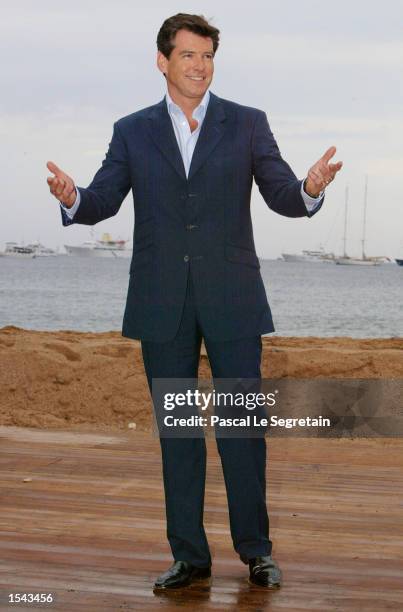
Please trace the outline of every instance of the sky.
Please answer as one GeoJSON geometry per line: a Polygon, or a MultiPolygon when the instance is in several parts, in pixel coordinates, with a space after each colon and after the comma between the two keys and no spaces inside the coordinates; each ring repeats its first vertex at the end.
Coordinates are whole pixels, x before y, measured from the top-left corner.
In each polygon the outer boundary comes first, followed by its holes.
{"type": "MultiPolygon", "coordinates": [[[[347,248],[350,255],[359,255],[361,246],[365,178],[368,174],[366,254],[403,257],[403,82],[403,1],[387,0],[381,4],[360,0],[329,3],[314,0],[250,1],[237,5],[227,0],[183,3],[155,0],[142,7],[131,0],[71,0],[67,3],[44,0],[20,0],[1,3],[0,40],[2,94],[0,98],[0,159],[2,194],[1,200],[0,251],[7,241],[29,242],[37,240],[51,247],[80,243],[91,238],[89,226],[62,227],[58,204],[48,191],[46,162],[51,159],[82,187],[88,185],[103,159],[111,138],[113,124],[118,118],[162,100],[166,83],[156,67],[156,35],[164,19],[178,12],[204,14],[221,32],[221,42],[215,60],[215,74],[211,89],[218,96],[265,110],[281,152],[300,179],[331,145],[337,146],[336,160],[343,160],[345,166],[328,189],[322,210],[312,219],[288,219],[270,211],[255,187],[252,193],[252,211],[257,255],[272,259],[283,253],[323,247],[328,251],[342,253],[346,185],[349,189],[347,248]]],[[[94,226],[95,238],[108,231],[115,237],[131,238],[133,227],[133,200],[130,192],[117,216],[94,226]]]]}

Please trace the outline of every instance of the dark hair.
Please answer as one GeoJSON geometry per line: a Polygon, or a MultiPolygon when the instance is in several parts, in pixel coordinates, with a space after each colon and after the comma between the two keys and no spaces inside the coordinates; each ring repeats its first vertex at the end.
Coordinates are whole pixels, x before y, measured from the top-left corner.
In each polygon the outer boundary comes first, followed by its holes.
{"type": "Polygon", "coordinates": [[[209,24],[203,15],[196,15],[179,13],[165,20],[158,33],[157,40],[157,48],[168,60],[174,47],[173,41],[176,35],[179,30],[186,30],[203,37],[211,37],[213,44],[214,54],[219,46],[219,30],[209,24]]]}

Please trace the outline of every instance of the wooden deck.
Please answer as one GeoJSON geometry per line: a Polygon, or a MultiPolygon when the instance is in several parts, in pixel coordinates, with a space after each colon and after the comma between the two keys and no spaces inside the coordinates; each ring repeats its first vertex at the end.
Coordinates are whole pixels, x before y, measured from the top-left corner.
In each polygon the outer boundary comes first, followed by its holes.
{"type": "Polygon", "coordinates": [[[214,443],[209,442],[205,521],[213,558],[213,576],[210,585],[195,586],[165,595],[155,595],[152,590],[153,579],[172,563],[165,535],[164,505],[158,440],[147,434],[134,431],[126,434],[38,430],[3,427],[0,431],[0,610],[25,610],[29,609],[79,611],[159,610],[190,609],[197,605],[201,610],[306,611],[375,611],[403,610],[403,440],[322,440],[272,439],[269,444],[268,491],[274,555],[283,570],[284,586],[278,591],[272,592],[247,584],[247,567],[239,561],[231,546],[224,486],[219,460],[214,443]],[[52,604],[20,606],[8,603],[8,593],[39,593],[53,593],[55,600],[52,604]]]}

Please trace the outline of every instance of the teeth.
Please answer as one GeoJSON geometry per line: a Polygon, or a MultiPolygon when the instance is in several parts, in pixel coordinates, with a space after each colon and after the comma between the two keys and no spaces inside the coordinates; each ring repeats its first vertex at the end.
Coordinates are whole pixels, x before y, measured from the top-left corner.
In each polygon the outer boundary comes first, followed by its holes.
{"type": "Polygon", "coordinates": [[[188,78],[192,79],[190,80],[195,80],[200,81],[204,80],[204,77],[195,77],[189,76],[188,78]]]}

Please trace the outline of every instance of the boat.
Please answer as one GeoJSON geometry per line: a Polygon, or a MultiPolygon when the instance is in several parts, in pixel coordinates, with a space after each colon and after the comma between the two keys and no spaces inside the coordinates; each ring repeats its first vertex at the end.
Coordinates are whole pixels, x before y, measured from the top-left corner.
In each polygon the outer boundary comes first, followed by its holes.
{"type": "Polygon", "coordinates": [[[334,261],[335,257],[333,253],[326,253],[322,247],[318,250],[303,250],[301,254],[296,254],[282,253],[282,257],[283,261],[290,262],[300,262],[325,263],[329,262],[331,263],[334,261]]]}
{"type": "Polygon", "coordinates": [[[5,251],[3,253],[4,256],[12,257],[25,258],[32,258],[35,256],[35,252],[34,248],[30,245],[21,245],[16,242],[7,242],[5,247],[5,251]]]}
{"type": "Polygon", "coordinates": [[[79,245],[75,246],[71,245],[63,245],[68,255],[73,256],[88,257],[93,256],[91,251],[95,249],[96,245],[96,241],[86,241],[79,245]]]}
{"type": "Polygon", "coordinates": [[[57,256],[59,253],[55,250],[50,248],[43,245],[38,241],[38,242],[33,243],[26,246],[33,248],[34,252],[34,258],[41,257],[50,257],[57,256]]]}
{"type": "Polygon", "coordinates": [[[5,251],[0,254],[6,256],[17,257],[32,258],[53,256],[57,256],[58,252],[55,250],[44,246],[38,240],[38,242],[27,244],[28,245],[19,244],[16,242],[7,242],[6,245],[5,251]]]}
{"type": "Polygon", "coordinates": [[[349,256],[345,257],[338,257],[335,262],[338,265],[354,265],[369,266],[380,265],[380,262],[370,259],[364,259],[357,257],[352,257],[349,256]]]}
{"type": "Polygon", "coordinates": [[[383,258],[379,257],[368,257],[365,252],[366,224],[367,195],[368,187],[368,178],[367,176],[365,181],[364,202],[363,231],[361,243],[362,243],[362,257],[353,257],[348,255],[346,250],[347,228],[347,219],[348,205],[349,189],[346,185],[345,196],[345,208],[344,231],[343,242],[344,246],[343,251],[344,251],[343,256],[336,257],[335,262],[338,265],[351,265],[370,266],[381,265],[383,258]]]}
{"type": "Polygon", "coordinates": [[[88,257],[127,258],[132,256],[132,250],[127,246],[129,241],[120,239],[114,240],[109,233],[104,233],[100,240],[88,240],[77,246],[69,245],[64,245],[67,254],[71,256],[88,257]]]}

